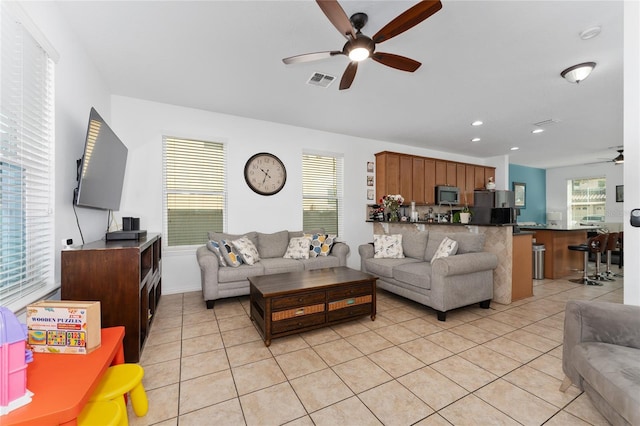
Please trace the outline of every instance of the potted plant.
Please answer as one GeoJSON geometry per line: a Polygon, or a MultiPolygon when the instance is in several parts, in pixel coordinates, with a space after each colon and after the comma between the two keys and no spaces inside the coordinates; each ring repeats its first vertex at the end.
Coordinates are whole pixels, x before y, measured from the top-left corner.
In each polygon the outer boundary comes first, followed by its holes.
{"type": "Polygon", "coordinates": [[[465,205],[460,213],[460,222],[463,223],[469,223],[472,215],[472,213],[470,209],[467,205],[465,205]]]}

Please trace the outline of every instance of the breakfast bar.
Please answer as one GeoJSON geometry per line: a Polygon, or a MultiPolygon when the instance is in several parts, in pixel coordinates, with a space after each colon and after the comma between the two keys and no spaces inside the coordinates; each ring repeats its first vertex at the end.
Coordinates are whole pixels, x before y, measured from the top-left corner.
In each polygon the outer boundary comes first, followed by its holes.
{"type": "Polygon", "coordinates": [[[568,250],[568,245],[578,245],[586,243],[587,239],[587,232],[598,229],[598,227],[587,227],[583,226],[569,227],[533,226],[531,227],[521,226],[520,229],[534,232],[534,237],[537,243],[544,244],[545,248],[544,261],[544,278],[551,279],[556,279],[566,277],[575,274],[583,269],[583,257],[582,253],[568,250]]]}

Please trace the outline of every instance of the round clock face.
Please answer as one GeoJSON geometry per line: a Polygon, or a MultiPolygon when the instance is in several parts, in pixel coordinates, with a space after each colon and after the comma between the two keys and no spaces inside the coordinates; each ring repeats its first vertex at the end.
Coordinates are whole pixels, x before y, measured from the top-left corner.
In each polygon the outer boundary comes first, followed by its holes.
{"type": "Polygon", "coordinates": [[[273,154],[265,153],[259,153],[252,156],[247,162],[245,166],[244,173],[245,179],[249,187],[255,192],[262,195],[272,195],[277,193],[284,187],[286,180],[286,170],[284,165],[280,159],[273,154]]]}

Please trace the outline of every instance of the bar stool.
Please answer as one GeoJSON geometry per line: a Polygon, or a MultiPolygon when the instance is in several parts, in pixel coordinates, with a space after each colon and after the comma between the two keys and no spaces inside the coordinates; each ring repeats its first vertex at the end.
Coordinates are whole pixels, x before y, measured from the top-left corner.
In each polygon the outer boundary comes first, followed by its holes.
{"type": "Polygon", "coordinates": [[[603,234],[599,234],[591,238],[590,243],[588,244],[590,252],[591,253],[595,254],[595,272],[591,279],[603,281],[608,280],[614,280],[607,277],[601,270],[601,255],[605,252],[607,245],[609,234],[605,233],[603,234]]]}
{"type": "MultiPolygon", "coordinates": [[[[618,276],[618,277],[622,277],[622,275],[616,273],[611,270],[611,264],[612,252],[618,250],[620,237],[620,233],[616,232],[609,234],[609,238],[607,242],[606,253],[606,267],[605,276],[611,278],[618,276]]],[[[621,251],[620,254],[621,257],[621,251]]]]}
{"type": "Polygon", "coordinates": [[[122,424],[123,416],[126,416],[126,412],[124,413],[119,405],[112,401],[97,401],[93,402],[88,402],[84,407],[77,419],[78,426],[93,426],[97,425],[106,426],[118,426],[122,424]]]}
{"type": "Polygon", "coordinates": [[[142,384],[142,379],[144,375],[144,370],[139,364],[126,363],[109,367],[105,373],[89,401],[113,401],[125,412],[122,425],[128,425],[128,421],[125,401],[124,397],[126,393],[129,393],[133,410],[138,417],[144,416],[148,411],[148,401],[145,390],[142,384]]]}
{"type": "Polygon", "coordinates": [[[593,237],[588,240],[586,244],[574,245],[569,245],[567,249],[574,251],[578,251],[583,252],[583,266],[582,277],[577,279],[571,279],[568,281],[574,282],[579,284],[590,285],[603,285],[593,280],[588,276],[588,267],[590,247],[592,240],[596,237],[593,237]]]}

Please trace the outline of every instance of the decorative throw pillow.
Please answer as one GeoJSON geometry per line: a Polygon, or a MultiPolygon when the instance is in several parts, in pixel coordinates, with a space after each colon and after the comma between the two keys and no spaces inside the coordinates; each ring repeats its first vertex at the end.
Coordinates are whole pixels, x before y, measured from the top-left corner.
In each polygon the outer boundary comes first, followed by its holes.
{"type": "Polygon", "coordinates": [[[209,240],[206,245],[209,250],[215,254],[218,259],[219,265],[219,266],[223,267],[227,266],[226,262],[220,250],[220,245],[217,241],[213,240],[209,240]]]}
{"type": "Polygon", "coordinates": [[[243,263],[242,259],[238,254],[238,253],[231,243],[227,240],[220,240],[220,250],[228,266],[235,267],[239,267],[243,263]]]}
{"type": "Polygon", "coordinates": [[[287,250],[283,257],[291,259],[309,259],[310,247],[311,242],[310,238],[304,237],[295,237],[290,240],[288,245],[287,250]]]}
{"type": "Polygon", "coordinates": [[[457,241],[453,240],[448,237],[445,237],[440,244],[436,252],[430,262],[433,263],[435,259],[439,258],[452,256],[456,254],[458,249],[458,245],[457,241]]]}
{"type": "Polygon", "coordinates": [[[385,234],[380,235],[374,234],[374,258],[404,258],[402,246],[402,234],[393,234],[389,235],[385,234]]]}
{"type": "Polygon", "coordinates": [[[230,242],[241,257],[243,262],[249,265],[253,265],[260,260],[260,256],[256,247],[246,236],[241,238],[230,242]]]}
{"type": "Polygon", "coordinates": [[[333,244],[336,238],[336,235],[330,234],[319,234],[304,234],[304,237],[310,238],[311,242],[310,249],[310,258],[320,256],[327,256],[330,252],[333,244]]]}

